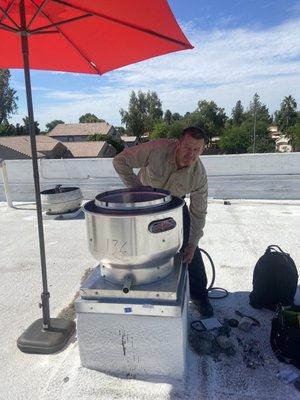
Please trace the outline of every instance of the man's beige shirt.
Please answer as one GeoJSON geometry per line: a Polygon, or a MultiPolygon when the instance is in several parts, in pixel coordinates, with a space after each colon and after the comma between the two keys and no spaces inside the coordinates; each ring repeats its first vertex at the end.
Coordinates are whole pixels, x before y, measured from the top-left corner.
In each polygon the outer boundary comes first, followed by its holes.
{"type": "Polygon", "coordinates": [[[163,188],[170,191],[173,196],[181,197],[190,193],[190,205],[189,209],[191,218],[189,243],[197,245],[199,240],[203,235],[203,231],[207,209],[207,192],[208,192],[206,171],[200,159],[191,166],[178,169],[176,163],[176,140],[170,139],[160,139],[151,141],[126,149],[114,157],[113,164],[115,169],[124,183],[128,187],[147,186],[151,186],[155,188],[163,188]],[[137,176],[134,172],[133,168],[141,168],[137,176]]]}

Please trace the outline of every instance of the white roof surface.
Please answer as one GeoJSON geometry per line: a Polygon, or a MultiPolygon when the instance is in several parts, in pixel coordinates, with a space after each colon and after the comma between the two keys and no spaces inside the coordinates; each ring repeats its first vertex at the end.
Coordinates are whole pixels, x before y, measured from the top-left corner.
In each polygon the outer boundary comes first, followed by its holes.
{"type": "MultiPolygon", "coordinates": [[[[276,361],[269,344],[270,324],[272,313],[266,310],[253,310],[248,303],[248,296],[252,286],[253,266],[269,244],[277,244],[291,254],[299,268],[300,262],[299,238],[300,234],[300,201],[233,201],[227,206],[221,201],[210,201],[204,237],[199,244],[213,257],[216,268],[216,286],[221,286],[230,292],[226,299],[213,301],[216,316],[222,321],[224,317],[235,318],[234,310],[255,316],[261,323],[261,327],[254,327],[248,333],[232,328],[231,337],[236,346],[237,354],[231,358],[223,354],[216,360],[208,356],[200,356],[189,350],[188,359],[188,378],[185,386],[177,382],[151,382],[113,377],[81,367],[77,342],[75,336],[64,350],[54,355],[31,355],[20,352],[16,345],[17,338],[34,320],[41,317],[41,311],[38,307],[41,291],[41,279],[35,210],[32,204],[16,202],[14,210],[0,202],[0,222],[1,226],[0,245],[0,309],[1,315],[0,400],[121,400],[212,399],[220,400],[227,399],[294,400],[300,396],[292,384],[285,384],[276,377],[276,373],[288,367],[276,361]],[[251,339],[257,339],[265,361],[264,365],[253,369],[246,368],[242,348],[238,345],[237,336],[245,344],[251,339]]],[[[79,288],[81,279],[87,269],[96,266],[97,262],[88,251],[84,219],[68,220],[44,220],[51,315],[55,318],[74,298],[79,288]]],[[[200,317],[192,305],[189,312],[191,321],[200,317]]]]}

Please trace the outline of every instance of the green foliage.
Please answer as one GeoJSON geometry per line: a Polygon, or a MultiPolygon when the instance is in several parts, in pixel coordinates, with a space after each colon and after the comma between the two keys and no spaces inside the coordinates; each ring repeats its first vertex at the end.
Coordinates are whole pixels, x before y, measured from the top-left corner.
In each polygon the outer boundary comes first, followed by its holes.
{"type": "Polygon", "coordinates": [[[114,139],[110,137],[106,139],[107,143],[112,145],[116,150],[117,154],[123,151],[124,149],[124,144],[120,141],[114,139]]]}
{"type": "Polygon", "coordinates": [[[250,120],[263,121],[268,124],[272,123],[272,118],[267,107],[260,101],[260,97],[256,92],[253,97],[253,99],[250,103],[249,109],[246,113],[245,115],[246,119],[250,120]]]}
{"type": "Polygon", "coordinates": [[[199,126],[203,128],[206,132],[209,139],[215,136],[220,136],[224,130],[227,117],[223,108],[218,107],[215,102],[203,100],[198,102],[198,109],[184,117],[185,126],[199,126]]]}
{"type": "Polygon", "coordinates": [[[3,124],[8,124],[8,119],[10,115],[16,112],[17,106],[16,101],[19,99],[16,95],[16,90],[10,87],[9,80],[10,82],[10,71],[7,69],[0,69],[0,124],[5,123],[3,124]]]}
{"type": "Polygon", "coordinates": [[[61,120],[54,120],[50,122],[45,125],[46,127],[46,132],[50,132],[53,129],[59,124],[64,124],[65,122],[61,120]]]}
{"type": "Polygon", "coordinates": [[[244,109],[242,105],[241,100],[238,100],[235,106],[232,110],[232,121],[233,125],[239,126],[246,118],[244,111],[244,109]]]}
{"type": "MultiPolygon", "coordinates": [[[[219,146],[221,149],[228,153],[238,154],[239,153],[251,153],[253,150],[253,139],[254,141],[253,123],[251,120],[247,120],[239,126],[234,126],[228,127],[220,139],[219,146]]],[[[275,151],[275,142],[271,138],[268,131],[268,123],[265,121],[257,121],[256,127],[255,153],[271,152],[275,151]]]]}
{"type": "MultiPolygon", "coordinates": [[[[268,153],[275,152],[276,147],[275,140],[272,139],[269,132],[268,127],[269,129],[269,124],[264,121],[258,121],[256,125],[256,134],[255,149],[255,153],[268,153]]],[[[248,151],[250,154],[253,150],[253,142],[249,149],[248,147],[248,151]]]]}
{"type": "Polygon", "coordinates": [[[177,139],[180,137],[182,130],[188,126],[188,125],[183,117],[182,119],[174,121],[169,125],[165,122],[160,122],[156,124],[155,125],[150,135],[150,139],[167,138],[173,139],[177,139]]]}
{"type": "Polygon", "coordinates": [[[103,119],[98,118],[95,114],[87,113],[83,115],[79,118],[79,123],[90,123],[105,122],[105,120],[103,119]]]}
{"type": "Polygon", "coordinates": [[[224,129],[226,120],[227,118],[224,109],[220,108],[213,102],[199,101],[197,110],[191,113],[187,112],[183,118],[179,113],[173,113],[169,110],[167,110],[164,115],[164,122],[160,122],[154,126],[150,137],[153,139],[161,137],[174,138],[179,138],[180,135],[183,129],[189,126],[199,126],[205,129],[210,138],[221,134],[224,129]]]}
{"type": "Polygon", "coordinates": [[[247,153],[247,151],[252,142],[251,134],[245,126],[241,125],[242,126],[233,126],[228,128],[223,134],[220,139],[219,143],[219,147],[226,152],[236,154],[243,153],[247,153]]]}
{"type": "Polygon", "coordinates": [[[3,136],[9,136],[16,135],[16,129],[13,125],[5,123],[1,123],[3,124],[0,124],[0,137],[3,136]]]}
{"type": "Polygon", "coordinates": [[[255,147],[254,151],[258,153],[275,151],[275,142],[271,138],[268,129],[269,125],[272,121],[268,108],[260,101],[260,97],[256,92],[251,100],[248,111],[244,112],[240,99],[236,104],[232,111],[232,119],[227,121],[225,131],[219,142],[220,148],[229,153],[244,153],[253,151],[254,137],[254,131],[255,133],[255,147]]]}
{"type": "Polygon", "coordinates": [[[178,121],[182,119],[182,116],[177,112],[176,112],[172,114],[172,119],[173,123],[174,121],[178,121]]]}
{"type": "Polygon", "coordinates": [[[294,98],[290,95],[285,97],[281,103],[280,111],[276,111],[275,116],[275,122],[283,133],[288,134],[289,128],[294,125],[296,124],[298,116],[297,113],[296,108],[297,110],[297,104],[294,98]]]}
{"type": "Polygon", "coordinates": [[[167,137],[169,138],[173,138],[177,139],[180,137],[182,130],[188,126],[183,118],[174,122],[169,126],[168,131],[167,137]]]}
{"type": "Polygon", "coordinates": [[[290,127],[286,133],[286,135],[289,139],[294,151],[300,151],[300,122],[297,123],[290,127]]]}
{"type": "MultiPolygon", "coordinates": [[[[3,123],[5,124],[0,124],[0,136],[20,136],[29,135],[29,121],[28,117],[24,117],[23,120],[24,125],[21,125],[17,123],[16,126],[15,126],[11,124],[3,123]]],[[[39,128],[39,123],[35,121],[34,123],[35,133],[37,135],[41,134],[41,132],[39,128]]]]}
{"type": "Polygon", "coordinates": [[[172,120],[172,112],[168,109],[167,109],[164,114],[164,117],[163,118],[165,123],[169,125],[171,124],[172,120]]]}
{"type": "Polygon", "coordinates": [[[155,124],[153,129],[150,135],[150,139],[167,138],[168,136],[169,124],[166,122],[159,122],[155,124]]]}
{"type": "Polygon", "coordinates": [[[118,127],[115,126],[115,129],[121,134],[119,135],[126,135],[126,131],[124,127],[120,126],[116,126],[118,127]]]}
{"type": "MultiPolygon", "coordinates": [[[[28,135],[30,134],[29,125],[29,119],[27,115],[25,118],[23,118],[24,127],[23,134],[28,135]]],[[[41,132],[39,128],[39,123],[36,121],[34,121],[34,131],[36,135],[39,135],[41,132]]],[[[22,128],[20,128],[20,131],[22,131],[22,128]]]]}
{"type": "Polygon", "coordinates": [[[89,135],[87,140],[90,141],[106,141],[107,137],[107,135],[101,134],[92,134],[94,135],[89,135]]]}
{"type": "Polygon", "coordinates": [[[152,92],[148,91],[147,94],[139,90],[137,94],[132,90],[129,101],[128,110],[120,109],[121,119],[122,123],[126,125],[126,130],[139,138],[147,131],[152,131],[154,126],[157,122],[161,121],[163,115],[162,106],[161,102],[156,92],[152,92]]]}
{"type": "Polygon", "coordinates": [[[109,136],[102,134],[94,134],[89,136],[88,137],[88,141],[104,141],[113,146],[116,150],[117,154],[124,150],[124,146],[122,142],[114,139],[109,136]]]}
{"type": "Polygon", "coordinates": [[[15,128],[16,132],[15,134],[18,135],[27,135],[30,133],[26,132],[26,129],[24,125],[19,125],[21,124],[17,123],[15,128]]]}

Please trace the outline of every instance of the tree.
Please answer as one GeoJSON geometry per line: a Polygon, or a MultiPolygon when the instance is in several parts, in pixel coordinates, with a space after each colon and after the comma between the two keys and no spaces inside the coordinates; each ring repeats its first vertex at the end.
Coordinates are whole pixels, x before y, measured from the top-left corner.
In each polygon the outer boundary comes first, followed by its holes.
{"type": "Polygon", "coordinates": [[[235,154],[246,153],[248,148],[251,144],[251,136],[248,130],[242,126],[233,126],[228,128],[223,134],[220,139],[219,143],[219,147],[227,153],[231,153],[235,154]]]}
{"type": "Polygon", "coordinates": [[[129,103],[127,111],[123,109],[120,110],[121,118],[122,123],[126,125],[126,130],[130,132],[139,138],[142,136],[145,131],[152,131],[154,126],[157,122],[161,121],[163,115],[162,106],[161,102],[156,92],[150,92],[145,93],[141,91],[136,94],[133,90],[130,95],[129,103]]]}
{"type": "MultiPolygon", "coordinates": [[[[275,152],[276,147],[275,140],[271,138],[269,131],[269,123],[265,121],[261,120],[258,120],[256,126],[256,135],[255,152],[258,153],[268,153],[275,152]]],[[[252,146],[249,147],[248,150],[249,153],[253,151],[253,144],[252,142],[252,146]]],[[[249,122],[249,129],[251,130],[252,126],[251,122],[250,124],[249,122]]]]}
{"type": "Polygon", "coordinates": [[[115,128],[120,134],[121,135],[126,135],[126,131],[124,127],[120,126],[115,126],[115,128]]]}
{"type": "Polygon", "coordinates": [[[11,136],[16,135],[16,129],[13,125],[9,124],[0,124],[0,137],[3,136],[11,136]]]}
{"type": "Polygon", "coordinates": [[[166,122],[159,122],[155,124],[150,136],[151,139],[166,138],[168,137],[168,130],[170,125],[166,122]]]}
{"type": "Polygon", "coordinates": [[[256,93],[255,93],[251,102],[250,103],[248,112],[246,114],[246,119],[250,119],[250,120],[254,121],[254,118],[257,121],[264,121],[269,124],[272,123],[272,118],[267,107],[260,100],[260,96],[256,93]]]}
{"type": "Polygon", "coordinates": [[[87,113],[83,115],[79,118],[79,123],[90,123],[105,122],[105,120],[103,119],[98,118],[95,114],[87,113]]]}
{"type": "Polygon", "coordinates": [[[164,114],[164,117],[163,118],[165,123],[169,125],[171,124],[172,120],[172,112],[168,109],[167,109],[164,114]]]}
{"type": "Polygon", "coordinates": [[[232,110],[232,121],[234,125],[239,126],[245,120],[244,109],[242,105],[241,100],[238,100],[235,106],[232,110]]]}
{"type": "Polygon", "coordinates": [[[176,112],[172,114],[172,121],[178,121],[182,119],[182,116],[177,112],[176,112]]]}
{"type": "Polygon", "coordinates": [[[89,136],[88,137],[88,141],[104,141],[113,146],[116,150],[117,154],[124,150],[124,146],[122,142],[114,139],[109,136],[102,134],[94,134],[89,136]]]}
{"type": "Polygon", "coordinates": [[[220,136],[224,130],[227,117],[223,108],[218,107],[215,102],[203,100],[198,102],[198,109],[190,114],[184,118],[185,124],[186,126],[190,125],[194,125],[202,127],[206,132],[209,139],[215,136],[220,136]]]}
{"type": "Polygon", "coordinates": [[[15,134],[18,135],[26,135],[29,133],[25,131],[27,130],[26,129],[25,126],[21,125],[18,123],[17,122],[15,129],[15,134]]]}
{"type": "Polygon", "coordinates": [[[8,125],[8,119],[10,115],[16,112],[17,106],[16,102],[18,98],[16,95],[16,90],[10,87],[9,83],[10,79],[10,71],[7,69],[0,69],[0,124],[4,123],[8,125]]]}
{"type": "Polygon", "coordinates": [[[285,97],[281,103],[280,111],[276,111],[275,116],[275,122],[279,127],[283,133],[287,133],[290,127],[296,124],[298,115],[296,110],[297,108],[297,104],[294,98],[290,95],[289,96],[285,96],[285,97]]]}
{"type": "MultiPolygon", "coordinates": [[[[253,124],[251,120],[248,120],[243,122],[240,126],[234,126],[227,128],[221,137],[219,143],[220,148],[228,153],[232,153],[236,154],[243,153],[248,153],[252,152],[253,140],[253,124]]],[[[267,152],[275,152],[275,141],[271,138],[269,134],[268,129],[269,124],[265,121],[257,121],[256,130],[256,152],[260,153],[267,152]]]]}
{"type": "Polygon", "coordinates": [[[61,120],[54,120],[50,122],[45,125],[46,127],[46,132],[50,132],[52,130],[59,124],[64,124],[65,122],[61,120]]]}
{"type": "MultiPolygon", "coordinates": [[[[24,128],[23,133],[20,134],[30,135],[29,124],[29,119],[27,115],[24,119],[23,117],[24,128]]],[[[39,135],[41,131],[40,131],[39,127],[39,123],[36,121],[34,121],[34,130],[36,135],[39,135]]],[[[22,129],[20,126],[20,131],[22,131],[22,129]]]]}
{"type": "Polygon", "coordinates": [[[286,135],[290,140],[289,140],[291,145],[292,145],[294,151],[300,151],[300,122],[292,126],[287,130],[286,135]]]}
{"type": "Polygon", "coordinates": [[[146,110],[145,127],[146,131],[151,131],[155,123],[162,120],[163,113],[162,108],[162,104],[156,92],[154,91],[152,92],[148,91],[146,95],[146,110]]]}
{"type": "Polygon", "coordinates": [[[184,119],[180,119],[175,121],[169,126],[167,136],[169,138],[178,139],[180,136],[184,128],[185,128],[189,125],[187,125],[185,120],[184,119]]]}

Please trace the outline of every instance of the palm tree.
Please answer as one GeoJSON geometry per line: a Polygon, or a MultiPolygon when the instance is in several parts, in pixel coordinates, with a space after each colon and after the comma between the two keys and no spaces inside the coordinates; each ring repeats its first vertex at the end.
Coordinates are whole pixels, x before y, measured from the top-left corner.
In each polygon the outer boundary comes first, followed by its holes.
{"type": "Polygon", "coordinates": [[[285,133],[287,132],[289,127],[295,124],[297,120],[297,111],[296,113],[297,105],[296,101],[290,94],[289,96],[285,96],[281,104],[280,110],[276,112],[276,122],[279,126],[281,130],[285,133]]]}

